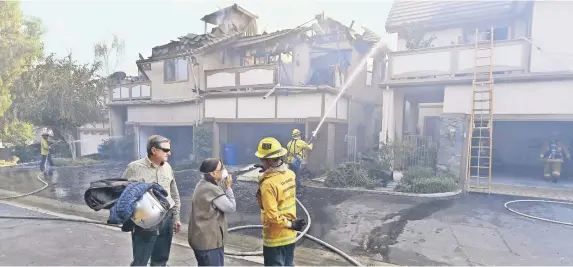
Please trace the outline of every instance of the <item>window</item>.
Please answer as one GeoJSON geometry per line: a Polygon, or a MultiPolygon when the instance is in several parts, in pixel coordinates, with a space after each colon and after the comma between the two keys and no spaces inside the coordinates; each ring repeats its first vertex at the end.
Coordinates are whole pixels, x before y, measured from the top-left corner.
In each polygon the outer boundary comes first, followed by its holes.
{"type": "MultiPolygon", "coordinates": [[[[510,27],[507,26],[503,27],[494,27],[493,32],[494,30],[494,36],[493,34],[494,41],[498,41],[511,39],[510,38],[510,33],[509,28],[510,27]]],[[[479,28],[478,41],[488,41],[490,40],[491,32],[491,28],[479,28]]],[[[476,38],[475,33],[476,35],[475,29],[471,30],[468,30],[466,34],[466,38],[468,41],[468,43],[474,43],[476,38]]]]}
{"type": "Polygon", "coordinates": [[[245,57],[241,58],[241,66],[249,66],[254,65],[254,57],[252,56],[247,56],[249,57],[245,57]]]}
{"type": "Polygon", "coordinates": [[[258,56],[256,57],[255,58],[255,65],[261,65],[266,64],[267,58],[267,56],[258,56]]]}
{"type": "Polygon", "coordinates": [[[188,78],[188,67],[186,58],[179,58],[175,59],[164,60],[164,82],[175,82],[186,81],[188,78]]]}
{"type": "Polygon", "coordinates": [[[366,73],[366,86],[371,86],[372,84],[373,74],[374,58],[370,58],[367,60],[366,73]]]}

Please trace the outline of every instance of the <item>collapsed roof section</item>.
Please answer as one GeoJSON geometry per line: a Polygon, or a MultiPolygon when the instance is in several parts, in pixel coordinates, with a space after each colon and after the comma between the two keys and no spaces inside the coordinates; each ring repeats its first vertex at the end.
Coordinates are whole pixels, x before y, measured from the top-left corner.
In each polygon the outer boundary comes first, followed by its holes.
{"type": "Polygon", "coordinates": [[[420,27],[428,29],[437,28],[446,28],[450,26],[457,26],[466,24],[483,23],[484,21],[514,17],[521,14],[525,8],[530,4],[528,1],[510,1],[506,0],[488,1],[407,1],[397,0],[393,4],[386,22],[386,29],[388,33],[396,33],[409,27],[420,27]]]}
{"type": "MultiPolygon", "coordinates": [[[[166,44],[152,48],[152,55],[147,59],[140,59],[137,63],[142,64],[147,62],[164,58],[170,58],[185,55],[199,54],[218,46],[229,45],[234,48],[245,46],[268,41],[283,37],[290,36],[306,32],[313,28],[304,25],[291,29],[280,30],[272,33],[257,34],[257,16],[235,4],[218,11],[204,16],[201,20],[207,23],[218,25],[209,32],[204,34],[198,34],[190,33],[166,44]]],[[[363,28],[364,32],[360,34],[351,27],[344,25],[338,21],[330,18],[326,18],[322,14],[316,16],[316,20],[321,27],[329,30],[324,33],[317,33],[315,30],[316,35],[332,33],[331,29],[336,28],[339,32],[341,28],[348,35],[349,40],[360,41],[370,44],[374,44],[380,40],[380,36],[367,28],[363,28]]]]}

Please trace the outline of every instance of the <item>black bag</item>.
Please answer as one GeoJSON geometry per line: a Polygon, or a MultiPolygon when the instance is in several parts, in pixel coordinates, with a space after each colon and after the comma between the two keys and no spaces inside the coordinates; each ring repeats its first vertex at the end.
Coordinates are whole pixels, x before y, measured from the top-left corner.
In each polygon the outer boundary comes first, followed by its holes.
{"type": "Polygon", "coordinates": [[[118,178],[113,178],[111,179],[106,179],[95,181],[90,183],[90,187],[85,191],[84,196],[85,203],[92,209],[96,211],[103,209],[110,209],[120,197],[123,191],[130,182],[126,179],[118,178]]]}

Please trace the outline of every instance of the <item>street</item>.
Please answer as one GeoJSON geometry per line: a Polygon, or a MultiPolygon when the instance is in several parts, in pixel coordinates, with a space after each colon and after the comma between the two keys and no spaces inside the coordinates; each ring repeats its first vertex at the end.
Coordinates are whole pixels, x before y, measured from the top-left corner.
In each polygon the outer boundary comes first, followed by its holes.
{"type": "MultiPolygon", "coordinates": [[[[354,256],[371,259],[375,263],[389,263],[403,265],[573,265],[573,247],[568,236],[573,236],[573,227],[549,223],[526,218],[509,212],[502,206],[505,202],[520,198],[512,196],[472,194],[445,199],[431,199],[307,188],[307,194],[300,199],[310,212],[312,221],[310,233],[354,256]]],[[[59,168],[48,182],[54,186],[40,193],[40,197],[53,200],[56,211],[71,205],[83,205],[83,193],[91,181],[121,175],[121,166],[86,168],[59,168]]],[[[254,197],[256,184],[237,182],[233,185],[239,211],[228,216],[230,226],[260,223],[260,212],[254,197]]],[[[573,210],[568,206],[533,203],[515,203],[512,207],[520,211],[561,221],[573,221],[573,210]]],[[[41,185],[30,171],[14,172],[3,172],[0,181],[0,188],[23,192],[29,192],[41,185]]],[[[188,219],[189,201],[194,187],[199,178],[195,171],[176,172],[177,183],[182,197],[182,218],[185,223],[188,219]]],[[[129,260],[129,235],[119,237],[106,235],[118,249],[125,247],[125,252],[119,253],[117,264],[127,264],[129,260]]],[[[326,250],[305,239],[297,246],[303,251],[306,247],[311,255],[326,250]]],[[[92,246],[93,235],[73,231],[74,227],[68,226],[70,232],[84,239],[81,244],[92,246]]],[[[260,231],[246,231],[240,232],[260,239],[260,231]]],[[[11,236],[12,240],[23,239],[26,244],[26,236],[11,236]]],[[[24,222],[22,226],[34,225],[38,227],[39,222],[24,222]]],[[[67,242],[52,240],[56,244],[67,242]]],[[[37,247],[51,246],[43,243],[37,247]]],[[[302,216],[300,208],[297,213],[302,216]]],[[[78,227],[93,227],[83,225],[78,227]]]]}
{"type": "MultiPolygon", "coordinates": [[[[80,265],[101,266],[128,266],[131,261],[131,243],[130,234],[100,226],[78,223],[55,221],[14,220],[1,220],[0,227],[1,234],[0,251],[0,265],[25,266],[33,265],[38,266],[76,266],[80,265]]],[[[169,264],[173,266],[183,266],[196,265],[192,249],[173,244],[171,248],[171,255],[169,264]]],[[[5,216],[37,216],[50,217],[46,214],[4,204],[0,204],[0,213],[5,216]]],[[[252,263],[227,257],[226,265],[253,265],[252,263]]]]}

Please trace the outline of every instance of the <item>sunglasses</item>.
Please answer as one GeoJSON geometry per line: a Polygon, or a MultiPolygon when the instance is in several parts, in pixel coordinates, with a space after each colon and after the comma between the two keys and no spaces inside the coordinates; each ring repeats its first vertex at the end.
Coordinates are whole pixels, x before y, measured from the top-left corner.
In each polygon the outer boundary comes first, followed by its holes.
{"type": "Polygon", "coordinates": [[[161,150],[166,153],[167,153],[171,151],[171,149],[165,148],[157,147],[155,148],[161,150]]]}

